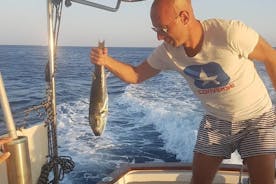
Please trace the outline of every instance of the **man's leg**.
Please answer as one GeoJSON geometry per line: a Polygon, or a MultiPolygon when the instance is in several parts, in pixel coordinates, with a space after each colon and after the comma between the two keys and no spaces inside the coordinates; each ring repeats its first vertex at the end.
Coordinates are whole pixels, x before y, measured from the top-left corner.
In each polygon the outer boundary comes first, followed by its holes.
{"type": "Polygon", "coordinates": [[[249,171],[250,179],[250,183],[253,184],[274,184],[275,164],[275,156],[274,154],[270,154],[268,155],[264,155],[249,157],[244,159],[249,171]]]}
{"type": "Polygon", "coordinates": [[[217,171],[219,166],[223,159],[222,157],[215,157],[206,155],[201,153],[196,152],[194,153],[193,166],[193,171],[192,184],[211,184],[215,175],[217,171]]]}

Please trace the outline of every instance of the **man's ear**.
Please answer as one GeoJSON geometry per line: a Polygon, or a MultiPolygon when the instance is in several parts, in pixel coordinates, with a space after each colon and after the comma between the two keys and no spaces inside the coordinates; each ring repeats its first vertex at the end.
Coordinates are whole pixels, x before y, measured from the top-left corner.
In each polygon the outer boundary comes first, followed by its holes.
{"type": "Polygon", "coordinates": [[[183,24],[185,25],[188,24],[189,20],[190,20],[190,16],[188,11],[183,10],[183,11],[180,12],[179,15],[183,24]]]}

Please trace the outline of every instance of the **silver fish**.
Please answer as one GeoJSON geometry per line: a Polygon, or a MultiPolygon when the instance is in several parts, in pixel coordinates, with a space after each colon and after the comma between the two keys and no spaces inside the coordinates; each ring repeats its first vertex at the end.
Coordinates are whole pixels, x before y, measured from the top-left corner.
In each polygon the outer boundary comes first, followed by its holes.
{"type": "MultiPolygon", "coordinates": [[[[91,91],[90,95],[89,114],[89,122],[92,129],[96,137],[97,136],[101,136],[104,131],[106,125],[108,110],[108,96],[106,78],[105,69],[103,66],[95,65],[95,69],[93,75],[91,91]]],[[[98,48],[104,49],[104,41],[98,43],[98,48]]]]}

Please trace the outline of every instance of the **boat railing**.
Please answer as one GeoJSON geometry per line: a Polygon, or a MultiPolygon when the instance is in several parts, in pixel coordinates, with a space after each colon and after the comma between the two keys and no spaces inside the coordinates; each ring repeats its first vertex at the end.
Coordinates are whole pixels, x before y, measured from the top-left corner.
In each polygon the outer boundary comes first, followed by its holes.
{"type": "Polygon", "coordinates": [[[101,9],[113,12],[116,12],[119,8],[122,1],[125,2],[132,2],[145,1],[143,0],[117,0],[117,2],[115,6],[114,7],[102,4],[95,2],[93,2],[85,0],[65,0],[65,6],[69,7],[70,6],[72,5],[72,1],[73,2],[81,4],[90,6],[101,9]]]}

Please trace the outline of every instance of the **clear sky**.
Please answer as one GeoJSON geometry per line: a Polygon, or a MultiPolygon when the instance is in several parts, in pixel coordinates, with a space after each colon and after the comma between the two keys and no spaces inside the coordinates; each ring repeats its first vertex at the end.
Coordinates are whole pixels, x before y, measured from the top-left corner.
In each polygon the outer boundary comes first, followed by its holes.
{"type": "MultiPolygon", "coordinates": [[[[151,4],[153,0],[147,0],[143,2],[131,3],[122,2],[121,6],[118,12],[108,12],[87,6],[74,3],[68,8],[63,6],[62,22],[61,24],[59,45],[84,46],[96,46],[99,39],[106,39],[106,46],[125,46],[138,47],[142,46],[151,47],[158,45],[159,43],[156,38],[156,34],[151,29],[151,23],[149,13],[151,4]]],[[[47,0],[2,0],[0,7],[0,21],[1,25],[0,34],[0,44],[19,45],[47,45],[47,34],[46,5],[47,0]]],[[[244,22],[253,28],[263,36],[271,45],[276,46],[276,0],[192,0],[196,17],[199,19],[215,18],[238,19],[244,22]]],[[[104,2],[116,0],[101,0],[104,2]]]]}

